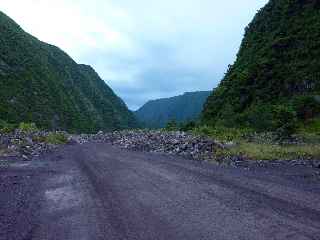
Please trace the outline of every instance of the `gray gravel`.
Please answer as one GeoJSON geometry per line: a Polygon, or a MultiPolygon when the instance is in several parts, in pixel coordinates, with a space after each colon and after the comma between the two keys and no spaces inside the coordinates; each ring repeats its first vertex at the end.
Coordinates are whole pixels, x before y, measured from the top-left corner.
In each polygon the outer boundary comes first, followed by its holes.
{"type": "Polygon", "coordinates": [[[237,168],[223,167],[199,161],[188,161],[177,156],[126,150],[107,143],[87,143],[64,146],[31,162],[17,161],[0,169],[0,240],[54,240],[58,239],[71,240],[106,240],[192,240],[196,239],[211,240],[233,240],[237,239],[256,240],[319,240],[320,232],[320,187],[317,169],[300,166],[273,166],[253,168],[237,168]]]}

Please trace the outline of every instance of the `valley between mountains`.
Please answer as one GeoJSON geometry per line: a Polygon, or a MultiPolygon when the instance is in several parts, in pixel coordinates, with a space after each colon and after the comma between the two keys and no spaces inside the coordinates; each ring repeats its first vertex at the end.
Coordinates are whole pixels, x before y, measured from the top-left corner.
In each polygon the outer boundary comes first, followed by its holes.
{"type": "MultiPolygon", "coordinates": [[[[227,67],[225,75],[217,87],[209,91],[186,92],[182,95],[149,101],[136,111],[131,111],[126,104],[109,86],[91,66],[78,63],[60,48],[41,41],[23,30],[14,20],[0,10],[0,240],[222,240],[320,240],[320,0],[269,0],[267,4],[257,12],[251,23],[245,28],[244,37],[234,63],[227,67]]],[[[153,86],[154,80],[167,90],[171,88],[162,83],[163,74],[156,67],[159,76],[151,76],[147,85],[153,86]]],[[[139,86],[132,86],[138,101],[141,93],[139,86]]],[[[124,61],[129,72],[136,60],[124,61]]],[[[180,83],[195,80],[186,73],[180,83]]],[[[196,62],[190,65],[190,75],[199,76],[191,67],[196,62]]],[[[163,57],[167,54],[167,48],[152,46],[164,50],[163,57]]],[[[174,76],[180,76],[172,65],[174,76]]],[[[114,15],[123,17],[121,10],[114,15]]],[[[180,56],[182,62],[190,61],[180,56]]],[[[160,17],[165,18],[165,13],[161,12],[160,17]]],[[[126,71],[120,75],[126,77],[126,71]]]]}

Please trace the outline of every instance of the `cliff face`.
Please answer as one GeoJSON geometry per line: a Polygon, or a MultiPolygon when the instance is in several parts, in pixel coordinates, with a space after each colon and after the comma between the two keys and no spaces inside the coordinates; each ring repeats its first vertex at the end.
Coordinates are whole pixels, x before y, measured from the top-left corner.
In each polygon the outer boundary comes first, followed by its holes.
{"type": "Polygon", "coordinates": [[[204,109],[202,118],[205,123],[213,124],[220,122],[228,125],[237,124],[254,126],[256,122],[264,119],[269,119],[270,123],[264,122],[266,128],[271,124],[271,120],[276,116],[272,115],[280,105],[293,111],[300,115],[300,120],[306,120],[308,114],[300,107],[313,105],[309,110],[309,117],[313,117],[318,114],[317,104],[319,104],[320,84],[320,2],[316,0],[271,0],[264,8],[260,10],[246,29],[243,41],[235,63],[229,67],[227,73],[216,91],[209,97],[204,109]]]}
{"type": "Polygon", "coordinates": [[[71,59],[65,52],[54,46],[42,42],[25,32],[16,23],[0,11],[0,119],[13,123],[24,122],[34,122],[41,127],[48,128],[55,128],[79,132],[94,132],[98,130],[108,130],[135,127],[136,123],[135,117],[127,108],[121,99],[115,95],[112,91],[90,66],[80,65],[71,59]]]}

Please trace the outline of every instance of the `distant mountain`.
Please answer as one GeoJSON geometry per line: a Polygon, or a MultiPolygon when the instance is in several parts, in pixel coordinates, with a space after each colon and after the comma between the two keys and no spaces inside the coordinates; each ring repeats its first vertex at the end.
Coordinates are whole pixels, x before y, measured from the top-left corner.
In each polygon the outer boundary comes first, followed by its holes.
{"type": "Polygon", "coordinates": [[[174,120],[177,122],[184,122],[197,119],[203,108],[203,104],[204,104],[207,98],[211,93],[211,91],[201,91],[197,92],[187,92],[182,95],[169,98],[165,98],[156,100],[149,101],[138,110],[134,113],[140,122],[144,124],[144,126],[151,128],[160,128],[165,126],[169,121],[174,120]]]}
{"type": "Polygon", "coordinates": [[[26,32],[16,23],[0,11],[0,118],[12,123],[27,122],[34,122],[42,128],[56,128],[76,132],[94,132],[98,130],[109,130],[136,127],[137,123],[133,113],[129,111],[124,102],[118,97],[114,93],[90,66],[79,65],[64,52],[56,47],[40,41],[26,32]]]}
{"type": "Polygon", "coordinates": [[[235,63],[230,67],[220,85],[208,99],[204,109],[202,119],[204,123],[214,125],[218,123],[233,127],[239,125],[264,130],[274,128],[281,117],[284,122],[292,122],[293,113],[302,123],[317,116],[320,112],[320,8],[320,1],[314,0],[270,0],[268,4],[258,12],[251,23],[246,29],[243,41],[235,63]]]}

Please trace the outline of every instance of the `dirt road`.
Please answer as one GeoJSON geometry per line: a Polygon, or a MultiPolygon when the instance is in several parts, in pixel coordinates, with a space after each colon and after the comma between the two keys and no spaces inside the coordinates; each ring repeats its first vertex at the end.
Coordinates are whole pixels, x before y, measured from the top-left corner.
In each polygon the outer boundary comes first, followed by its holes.
{"type": "Polygon", "coordinates": [[[320,239],[320,189],[319,170],[299,166],[293,167],[235,168],[221,167],[206,163],[185,160],[177,157],[156,154],[131,152],[106,144],[68,145],[57,151],[30,162],[19,161],[0,167],[0,240],[47,240],[93,240],[97,239],[120,240],[201,240],[208,239],[212,240],[291,239],[320,239]]]}

